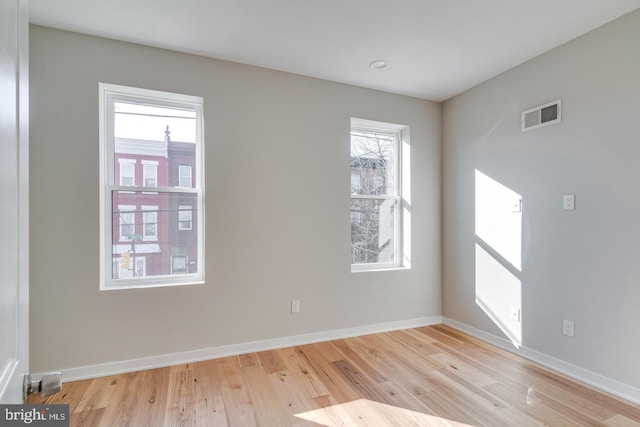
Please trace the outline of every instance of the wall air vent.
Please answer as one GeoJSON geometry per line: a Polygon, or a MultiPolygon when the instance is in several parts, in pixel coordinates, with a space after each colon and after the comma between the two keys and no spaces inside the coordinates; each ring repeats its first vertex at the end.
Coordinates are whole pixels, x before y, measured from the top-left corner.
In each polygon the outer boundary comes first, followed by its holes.
{"type": "Polygon", "coordinates": [[[522,132],[561,122],[561,100],[557,100],[533,108],[522,112],[521,119],[521,128],[522,132]]]}

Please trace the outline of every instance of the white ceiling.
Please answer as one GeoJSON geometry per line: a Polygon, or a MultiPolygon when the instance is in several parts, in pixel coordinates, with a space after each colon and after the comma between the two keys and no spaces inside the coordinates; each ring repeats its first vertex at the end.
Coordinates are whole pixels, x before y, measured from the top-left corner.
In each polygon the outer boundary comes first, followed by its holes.
{"type": "Polygon", "coordinates": [[[298,0],[30,0],[31,23],[207,56],[438,101],[442,101],[525,61],[640,7],[640,0],[298,0]],[[381,70],[369,69],[369,63],[377,59],[388,60],[389,66],[381,70]]]}

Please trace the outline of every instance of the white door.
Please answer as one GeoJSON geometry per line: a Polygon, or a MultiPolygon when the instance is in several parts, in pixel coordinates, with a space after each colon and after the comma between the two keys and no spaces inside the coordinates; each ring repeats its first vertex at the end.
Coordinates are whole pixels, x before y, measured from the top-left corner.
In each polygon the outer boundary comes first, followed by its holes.
{"type": "Polygon", "coordinates": [[[24,374],[28,369],[28,216],[28,27],[27,0],[0,0],[0,403],[23,403],[22,384],[24,374]]]}

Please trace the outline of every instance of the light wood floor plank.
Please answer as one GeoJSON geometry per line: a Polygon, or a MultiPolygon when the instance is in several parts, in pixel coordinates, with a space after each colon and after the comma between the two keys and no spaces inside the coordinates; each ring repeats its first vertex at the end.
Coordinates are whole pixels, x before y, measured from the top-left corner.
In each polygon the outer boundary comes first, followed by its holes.
{"type": "Polygon", "coordinates": [[[206,362],[192,364],[194,375],[194,382],[196,383],[195,396],[196,413],[198,417],[196,425],[202,425],[220,427],[228,427],[226,409],[224,404],[220,378],[215,361],[208,361],[206,362]]]}
{"type": "Polygon", "coordinates": [[[71,426],[129,426],[133,427],[180,426],[246,427],[257,426],[321,426],[330,427],[375,426],[501,427],[580,426],[640,427],[640,406],[609,395],[444,325],[417,328],[280,349],[64,384],[62,392],[47,398],[30,397],[30,403],[62,403],[70,405],[71,426]]]}

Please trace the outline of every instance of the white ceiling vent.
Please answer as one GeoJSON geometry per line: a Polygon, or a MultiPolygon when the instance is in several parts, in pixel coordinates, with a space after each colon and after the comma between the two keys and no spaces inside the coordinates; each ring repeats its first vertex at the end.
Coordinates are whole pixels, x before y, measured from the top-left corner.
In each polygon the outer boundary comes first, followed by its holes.
{"type": "Polygon", "coordinates": [[[521,119],[521,128],[522,132],[561,122],[561,100],[557,100],[533,108],[522,112],[521,119]]]}

